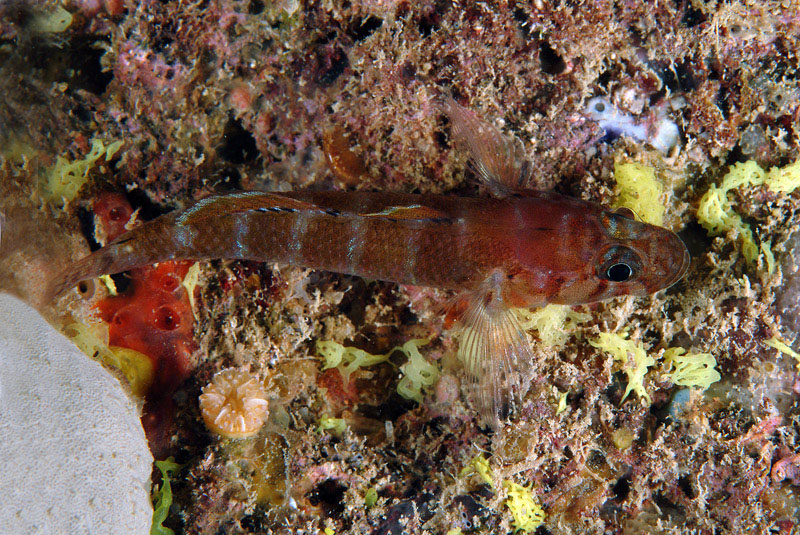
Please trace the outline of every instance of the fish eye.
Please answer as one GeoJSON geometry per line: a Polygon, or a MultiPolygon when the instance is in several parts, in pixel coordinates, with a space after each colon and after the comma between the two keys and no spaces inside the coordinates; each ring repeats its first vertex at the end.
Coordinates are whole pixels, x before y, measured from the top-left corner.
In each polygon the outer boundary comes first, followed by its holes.
{"type": "Polygon", "coordinates": [[[624,263],[617,263],[612,265],[607,269],[606,274],[607,279],[613,282],[624,282],[628,280],[632,275],[633,271],[630,266],[624,263]]]}
{"type": "Polygon", "coordinates": [[[635,278],[641,272],[641,262],[639,256],[633,249],[623,246],[612,246],[603,256],[603,261],[598,267],[598,274],[599,278],[615,283],[621,283],[629,281],[635,278]]]}

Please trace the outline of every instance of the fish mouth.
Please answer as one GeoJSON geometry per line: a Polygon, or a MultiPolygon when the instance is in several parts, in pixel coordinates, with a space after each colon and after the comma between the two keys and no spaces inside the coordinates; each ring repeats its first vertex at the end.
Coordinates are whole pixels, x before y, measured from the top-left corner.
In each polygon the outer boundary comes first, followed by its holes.
{"type": "Polygon", "coordinates": [[[644,291],[643,294],[652,294],[670,287],[680,281],[687,273],[690,265],[691,259],[688,249],[681,239],[674,232],[655,226],[638,244],[637,249],[645,260],[647,267],[643,274],[642,287],[644,291]]]}

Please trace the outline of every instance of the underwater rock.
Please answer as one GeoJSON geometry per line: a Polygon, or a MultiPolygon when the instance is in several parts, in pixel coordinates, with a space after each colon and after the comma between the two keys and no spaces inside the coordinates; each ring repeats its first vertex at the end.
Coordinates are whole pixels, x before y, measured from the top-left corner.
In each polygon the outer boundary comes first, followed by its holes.
{"type": "Polygon", "coordinates": [[[0,453],[6,466],[0,485],[3,506],[0,512],[0,523],[3,533],[148,534],[151,526],[150,479],[152,459],[139,418],[138,408],[115,378],[56,331],[32,308],[9,295],[0,295],[0,453]]]}

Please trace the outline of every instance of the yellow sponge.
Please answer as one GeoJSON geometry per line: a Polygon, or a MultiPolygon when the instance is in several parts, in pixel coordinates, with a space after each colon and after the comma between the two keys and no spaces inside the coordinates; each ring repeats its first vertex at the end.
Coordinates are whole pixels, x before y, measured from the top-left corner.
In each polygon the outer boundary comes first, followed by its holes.
{"type": "Polygon", "coordinates": [[[595,341],[590,341],[590,344],[611,354],[615,360],[622,363],[622,369],[628,377],[628,384],[622,400],[623,402],[631,392],[635,392],[650,405],[651,399],[643,384],[644,378],[649,368],[655,364],[655,359],[649,356],[642,345],[627,339],[627,335],[621,335],[610,333],[601,333],[595,341]]]}
{"type": "Polygon", "coordinates": [[[536,330],[543,344],[547,346],[563,346],[566,342],[570,333],[576,331],[578,325],[591,319],[592,315],[573,311],[570,306],[551,304],[535,310],[523,308],[513,309],[523,330],[536,330]]]}
{"type": "Polygon", "coordinates": [[[101,158],[109,161],[123,145],[123,141],[117,141],[107,145],[100,139],[94,137],[90,153],[84,158],[72,162],[61,156],[58,157],[56,163],[49,171],[44,195],[50,200],[63,200],[68,202],[75,198],[82,187],[88,180],[89,172],[101,158]]]}
{"type": "Polygon", "coordinates": [[[771,250],[768,242],[762,242],[760,248],[756,243],[750,226],[742,221],[741,216],[734,211],[727,194],[732,190],[744,186],[754,186],[763,184],[775,192],[788,193],[794,191],[800,184],[800,160],[782,168],[774,167],[767,172],[754,161],[749,161],[732,165],[719,186],[711,186],[701,199],[697,209],[698,220],[710,235],[715,236],[724,234],[731,230],[736,230],[742,243],[742,254],[751,265],[758,259],[760,250],[764,255],[770,272],[774,269],[771,250]]]}
{"type": "Polygon", "coordinates": [[[370,366],[387,361],[393,352],[400,351],[408,357],[408,361],[399,367],[403,376],[399,382],[397,389],[398,393],[407,399],[411,399],[422,403],[422,387],[431,387],[438,379],[440,374],[437,367],[429,363],[421,354],[418,348],[427,344],[430,340],[420,339],[412,339],[401,346],[397,346],[385,354],[374,355],[363,350],[351,347],[346,347],[334,341],[317,341],[317,350],[325,362],[323,369],[338,368],[346,384],[353,372],[362,367],[370,366]]]}
{"type": "Polygon", "coordinates": [[[142,397],[147,393],[152,382],[154,374],[154,367],[149,357],[137,351],[121,347],[107,345],[108,333],[107,327],[100,325],[89,326],[76,322],[64,327],[64,334],[82,351],[89,356],[98,360],[106,366],[118,370],[127,380],[133,394],[142,397]]]}
{"type": "Polygon", "coordinates": [[[653,168],[639,163],[623,163],[615,162],[614,174],[617,184],[617,198],[614,204],[615,207],[626,207],[631,209],[646,223],[662,226],[665,207],[662,199],[663,189],[661,182],[657,179],[653,168]]]}
{"type": "Polygon", "coordinates": [[[664,354],[665,363],[673,369],[667,376],[675,385],[699,387],[705,390],[712,384],[720,380],[721,376],[715,368],[717,360],[709,353],[691,353],[687,354],[685,349],[678,347],[667,349],[664,354]]]}
{"type": "Polygon", "coordinates": [[[533,532],[543,524],[545,519],[545,514],[540,505],[535,500],[531,488],[525,487],[510,481],[504,481],[503,485],[507,492],[506,505],[509,509],[514,519],[514,525],[515,531],[525,531],[527,534],[533,532]]]}

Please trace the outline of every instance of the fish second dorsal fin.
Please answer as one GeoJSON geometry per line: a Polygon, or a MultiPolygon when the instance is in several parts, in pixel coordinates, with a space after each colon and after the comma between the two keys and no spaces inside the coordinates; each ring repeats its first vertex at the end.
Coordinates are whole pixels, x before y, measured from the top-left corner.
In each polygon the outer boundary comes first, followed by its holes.
{"type": "Polygon", "coordinates": [[[358,214],[362,217],[373,218],[384,218],[394,220],[433,220],[448,219],[448,214],[431,207],[416,204],[405,206],[391,206],[380,212],[364,214],[358,214]]]}

